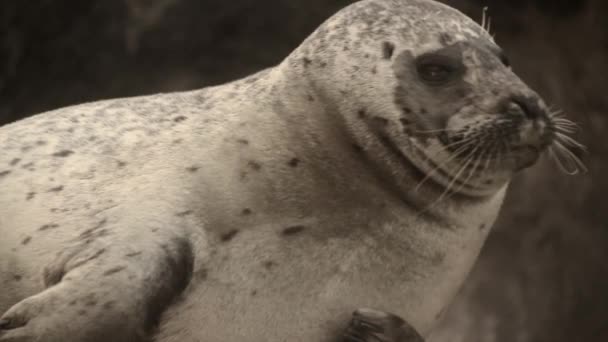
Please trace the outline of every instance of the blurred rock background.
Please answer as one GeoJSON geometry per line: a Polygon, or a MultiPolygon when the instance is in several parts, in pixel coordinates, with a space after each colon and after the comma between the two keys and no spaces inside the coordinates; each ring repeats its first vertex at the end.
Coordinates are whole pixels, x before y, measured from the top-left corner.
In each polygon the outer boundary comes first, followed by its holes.
{"type": "MultiPolygon", "coordinates": [[[[579,137],[588,147],[585,159],[590,173],[573,177],[561,174],[552,162],[546,160],[516,178],[501,216],[468,282],[445,316],[429,342],[539,342],[608,341],[608,2],[600,0],[575,1],[511,0],[442,0],[480,21],[483,6],[489,6],[496,38],[510,56],[515,70],[556,108],[562,109],[582,127],[579,137]]],[[[49,109],[98,99],[191,89],[224,82],[277,63],[326,18],[352,0],[115,0],[93,1],[71,0],[1,0],[0,5],[0,125],[49,109]]]]}

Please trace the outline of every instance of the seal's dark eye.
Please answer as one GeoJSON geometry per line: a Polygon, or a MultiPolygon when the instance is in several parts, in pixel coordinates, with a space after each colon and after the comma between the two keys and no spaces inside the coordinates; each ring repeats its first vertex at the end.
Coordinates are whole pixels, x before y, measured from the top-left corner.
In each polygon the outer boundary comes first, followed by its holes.
{"type": "Polygon", "coordinates": [[[437,54],[431,54],[429,55],[421,56],[416,62],[416,69],[419,76],[422,81],[430,85],[437,86],[442,85],[454,79],[461,71],[459,60],[455,60],[453,57],[437,54]]]}
{"type": "Polygon", "coordinates": [[[418,67],[418,72],[421,78],[425,81],[429,83],[435,84],[439,84],[444,83],[450,79],[453,71],[452,69],[444,65],[436,64],[426,64],[418,67]]]}

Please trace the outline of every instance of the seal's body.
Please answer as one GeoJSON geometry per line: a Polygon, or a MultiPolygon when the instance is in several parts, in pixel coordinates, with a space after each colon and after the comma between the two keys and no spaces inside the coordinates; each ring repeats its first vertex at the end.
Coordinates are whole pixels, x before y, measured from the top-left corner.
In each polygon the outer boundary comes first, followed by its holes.
{"type": "Polygon", "coordinates": [[[154,341],[333,341],[354,309],[371,306],[400,315],[424,335],[429,331],[467,275],[497,215],[511,174],[531,164],[551,139],[551,121],[541,100],[501,62],[500,50],[483,29],[453,9],[430,1],[367,0],[350,6],[329,20],[280,65],[230,84],[190,92],[105,101],[65,108],[0,128],[0,280],[0,312],[7,311],[0,322],[0,341],[21,337],[52,342],[138,341],[154,335],[154,341]],[[501,144],[487,144],[490,135],[501,144]]]}

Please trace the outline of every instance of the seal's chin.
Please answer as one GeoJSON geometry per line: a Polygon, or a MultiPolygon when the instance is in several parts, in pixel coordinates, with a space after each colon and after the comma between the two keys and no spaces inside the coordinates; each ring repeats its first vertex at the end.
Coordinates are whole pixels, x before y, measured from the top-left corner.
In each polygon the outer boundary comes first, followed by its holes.
{"type": "Polygon", "coordinates": [[[517,147],[512,149],[512,160],[513,158],[515,172],[518,172],[534,165],[538,161],[540,157],[542,152],[541,148],[534,146],[529,145],[527,146],[517,147]]]}

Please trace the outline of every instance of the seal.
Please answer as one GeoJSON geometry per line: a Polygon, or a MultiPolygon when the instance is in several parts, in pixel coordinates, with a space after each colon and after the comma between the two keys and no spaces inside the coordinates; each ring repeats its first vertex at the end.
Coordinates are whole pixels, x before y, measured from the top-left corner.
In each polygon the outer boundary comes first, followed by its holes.
{"type": "Polygon", "coordinates": [[[501,50],[483,27],[446,5],[427,0],[364,0],[345,8],[322,25],[279,65],[228,84],[187,92],[108,100],[57,109],[0,128],[0,313],[0,341],[94,342],[101,341],[270,341],[336,341],[354,309],[369,307],[401,317],[364,310],[355,316],[369,331],[346,329],[347,338],[369,340],[409,335],[409,325],[426,336],[467,276],[498,213],[511,175],[533,164],[544,150],[570,145],[568,120],[549,112],[542,99],[512,72],[501,50]],[[391,333],[375,334],[374,326],[386,327],[391,333]]]}

